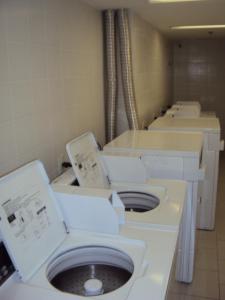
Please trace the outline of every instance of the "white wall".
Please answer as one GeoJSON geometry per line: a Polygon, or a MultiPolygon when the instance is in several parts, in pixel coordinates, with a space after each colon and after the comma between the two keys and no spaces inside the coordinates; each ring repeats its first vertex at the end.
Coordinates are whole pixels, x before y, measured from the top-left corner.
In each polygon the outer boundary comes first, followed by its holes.
{"type": "Polygon", "coordinates": [[[59,167],[65,152],[65,143],[74,137],[87,130],[92,130],[100,141],[104,142],[104,128],[102,64],[102,37],[101,14],[92,8],[76,0],[0,0],[0,135],[0,175],[5,173],[31,160],[38,158],[43,161],[51,178],[57,175],[59,171],[59,167]]]}
{"type": "Polygon", "coordinates": [[[225,133],[225,39],[196,39],[194,40],[183,40],[174,42],[173,52],[174,54],[174,69],[173,92],[174,101],[182,100],[185,101],[200,101],[203,110],[211,110],[215,111],[220,120],[223,133],[223,137],[225,133]]]}
{"type": "Polygon", "coordinates": [[[131,14],[130,24],[131,28],[132,53],[134,69],[134,78],[138,112],[140,120],[140,125],[147,124],[154,119],[154,116],[158,114],[162,108],[166,106],[170,103],[172,90],[171,87],[172,71],[171,66],[172,52],[171,46],[168,40],[147,22],[139,17],[135,14],[131,14]]]}

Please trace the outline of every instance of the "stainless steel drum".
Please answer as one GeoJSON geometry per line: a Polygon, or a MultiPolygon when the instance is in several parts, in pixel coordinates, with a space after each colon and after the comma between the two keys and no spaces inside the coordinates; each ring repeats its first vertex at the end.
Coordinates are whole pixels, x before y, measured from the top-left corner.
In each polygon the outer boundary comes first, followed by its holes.
{"type": "Polygon", "coordinates": [[[125,206],[126,211],[144,212],[149,211],[155,208],[159,205],[160,201],[157,197],[151,194],[137,191],[125,191],[121,192],[118,192],[120,198],[124,204],[125,206]]]}
{"type": "Polygon", "coordinates": [[[47,272],[49,282],[58,290],[69,293],[82,296],[95,296],[109,293],[123,286],[131,277],[134,270],[134,266],[130,257],[125,253],[113,248],[98,246],[87,246],[78,248],[65,252],[52,261],[49,266],[47,272]]]}

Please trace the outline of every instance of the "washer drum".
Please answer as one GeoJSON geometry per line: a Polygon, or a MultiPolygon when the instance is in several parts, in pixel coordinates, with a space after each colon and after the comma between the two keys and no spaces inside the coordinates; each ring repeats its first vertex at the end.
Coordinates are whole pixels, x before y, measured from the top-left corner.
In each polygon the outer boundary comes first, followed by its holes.
{"type": "Polygon", "coordinates": [[[102,246],[87,246],[78,248],[65,252],[52,261],[48,266],[47,275],[49,282],[58,290],[76,295],[85,296],[87,297],[105,294],[112,292],[124,285],[132,276],[134,269],[134,265],[131,259],[127,254],[116,249],[102,246]]]}
{"type": "Polygon", "coordinates": [[[135,191],[124,191],[122,192],[118,192],[118,196],[119,195],[121,200],[125,206],[126,211],[133,211],[142,213],[143,212],[149,211],[156,208],[160,203],[160,199],[155,196],[151,194],[135,191]]]}

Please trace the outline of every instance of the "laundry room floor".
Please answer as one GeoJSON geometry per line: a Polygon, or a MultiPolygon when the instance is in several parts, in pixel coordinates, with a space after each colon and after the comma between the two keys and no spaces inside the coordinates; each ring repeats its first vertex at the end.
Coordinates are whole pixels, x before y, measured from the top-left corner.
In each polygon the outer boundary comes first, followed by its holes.
{"type": "Polygon", "coordinates": [[[216,217],[216,226],[214,231],[207,231],[197,230],[197,246],[194,277],[192,284],[184,284],[176,282],[174,278],[172,278],[167,300],[210,300],[214,299],[225,300],[225,157],[220,157],[220,169],[218,191],[218,195],[216,217]]]}

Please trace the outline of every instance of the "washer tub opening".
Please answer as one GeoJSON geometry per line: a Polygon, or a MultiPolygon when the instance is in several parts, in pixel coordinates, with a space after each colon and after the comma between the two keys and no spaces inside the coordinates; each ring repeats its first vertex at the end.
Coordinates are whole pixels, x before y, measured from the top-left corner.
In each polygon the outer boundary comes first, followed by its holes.
{"type": "Polygon", "coordinates": [[[112,292],[121,287],[128,282],[132,275],[134,270],[134,265],[132,259],[125,253],[117,249],[101,246],[86,246],[84,247],[79,247],[63,253],[53,260],[48,266],[47,275],[49,282],[57,289],[61,291],[76,295],[85,296],[87,297],[96,296],[112,292]]]}
{"type": "Polygon", "coordinates": [[[125,191],[121,192],[117,192],[120,197],[122,201],[125,206],[126,211],[130,211],[139,212],[141,213],[155,209],[160,203],[160,202],[159,198],[151,194],[137,191],[125,191]]]}

